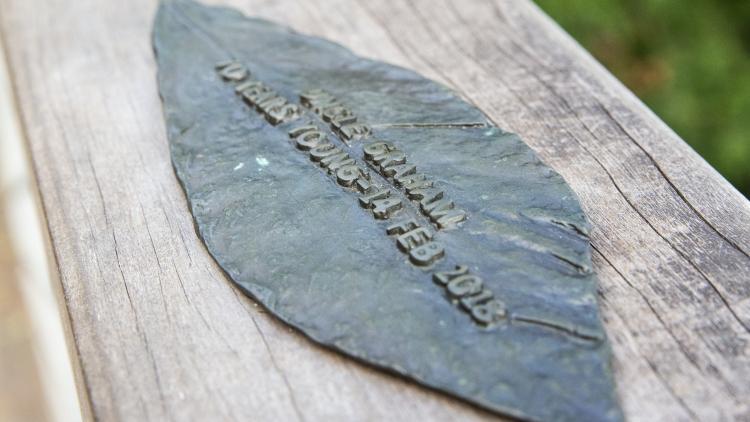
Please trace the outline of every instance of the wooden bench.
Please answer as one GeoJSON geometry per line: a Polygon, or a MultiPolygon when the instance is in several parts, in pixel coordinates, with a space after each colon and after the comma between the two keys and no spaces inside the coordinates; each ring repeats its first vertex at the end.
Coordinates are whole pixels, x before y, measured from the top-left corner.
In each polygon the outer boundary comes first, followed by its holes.
{"type": "MultiPolygon", "coordinates": [[[[372,369],[317,346],[272,317],[233,287],[210,257],[195,232],[185,199],[170,164],[150,36],[156,0],[0,0],[0,25],[20,115],[31,154],[69,323],[83,415],[104,420],[489,420],[492,415],[444,395],[372,369]]],[[[600,304],[613,349],[618,390],[625,413],[632,420],[720,420],[750,418],[750,203],[529,0],[452,1],[448,0],[391,1],[212,0],[340,43],[362,55],[411,68],[450,87],[485,111],[498,126],[517,133],[566,179],[579,196],[592,225],[593,260],[600,279],[600,304]]]]}

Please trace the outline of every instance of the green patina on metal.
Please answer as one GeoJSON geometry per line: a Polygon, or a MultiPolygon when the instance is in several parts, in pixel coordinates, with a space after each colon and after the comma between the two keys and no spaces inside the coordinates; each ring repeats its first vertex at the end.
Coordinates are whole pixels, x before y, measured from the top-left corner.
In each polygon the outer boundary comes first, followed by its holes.
{"type": "Polygon", "coordinates": [[[610,351],[596,307],[596,277],[591,268],[587,222],[573,192],[556,172],[544,165],[518,137],[495,127],[483,113],[444,87],[409,70],[359,57],[339,45],[259,19],[248,18],[233,10],[176,0],[162,2],[155,21],[154,41],[159,67],[159,81],[174,169],[185,190],[198,231],[211,254],[236,284],[276,315],[317,342],[371,364],[503,414],[530,420],[621,420],[610,365],[610,351]]]}

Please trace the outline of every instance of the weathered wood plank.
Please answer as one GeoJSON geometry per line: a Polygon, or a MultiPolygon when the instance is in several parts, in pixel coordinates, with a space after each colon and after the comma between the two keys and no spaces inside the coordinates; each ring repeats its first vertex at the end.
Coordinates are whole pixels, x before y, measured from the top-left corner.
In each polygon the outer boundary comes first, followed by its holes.
{"type": "MultiPolygon", "coordinates": [[[[323,350],[282,325],[236,291],[210,259],[195,234],[183,196],[170,167],[149,38],[155,0],[110,1],[1,0],[0,26],[7,48],[83,372],[94,415],[103,419],[456,419],[483,419],[486,413],[323,350]]],[[[525,0],[457,2],[431,0],[382,2],[232,0],[223,3],[292,26],[300,31],[336,40],[359,54],[409,67],[448,85],[484,110],[499,126],[517,132],[572,185],[593,225],[594,262],[601,279],[601,306],[614,351],[619,393],[627,416],[634,420],[740,419],[750,413],[750,203],[532,4],[525,0]]]]}

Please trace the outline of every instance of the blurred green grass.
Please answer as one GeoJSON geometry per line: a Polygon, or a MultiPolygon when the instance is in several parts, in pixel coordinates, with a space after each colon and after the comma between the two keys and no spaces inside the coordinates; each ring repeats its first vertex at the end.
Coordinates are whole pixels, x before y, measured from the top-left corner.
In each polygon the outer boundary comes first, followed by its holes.
{"type": "Polygon", "coordinates": [[[746,196],[750,198],[750,0],[536,0],[538,4],[635,93],[700,154],[746,196]]]}

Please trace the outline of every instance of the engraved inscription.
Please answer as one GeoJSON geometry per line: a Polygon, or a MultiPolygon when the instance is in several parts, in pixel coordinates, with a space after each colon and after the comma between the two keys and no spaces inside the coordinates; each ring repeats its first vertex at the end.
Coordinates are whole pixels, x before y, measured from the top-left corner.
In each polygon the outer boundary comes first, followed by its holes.
{"type": "Polygon", "coordinates": [[[467,310],[475,321],[483,325],[490,325],[499,321],[505,318],[507,313],[504,303],[498,299],[485,287],[481,278],[475,275],[469,273],[468,267],[460,265],[453,271],[440,272],[433,274],[433,280],[438,284],[444,286],[449,296],[462,307],[467,310]]]}
{"type": "Polygon", "coordinates": [[[466,212],[456,207],[453,201],[443,198],[444,192],[433,187],[433,182],[427,179],[425,175],[417,172],[416,166],[407,162],[407,155],[396,147],[391,142],[378,141],[367,144],[364,148],[365,161],[376,171],[395,185],[403,188],[409,198],[417,202],[421,211],[438,229],[446,230],[455,228],[468,217],[466,212]]]}
{"type": "MultiPolygon", "coordinates": [[[[364,146],[365,161],[376,171],[397,187],[402,187],[408,197],[417,203],[421,211],[440,230],[454,229],[467,218],[466,212],[455,206],[454,201],[442,200],[443,192],[432,188],[433,182],[424,175],[418,173],[415,165],[407,162],[407,155],[389,142],[376,141],[364,146]]],[[[301,103],[325,121],[331,123],[332,130],[356,123],[357,118],[351,110],[343,105],[338,98],[326,91],[319,89],[311,89],[300,94],[301,103]]],[[[321,142],[323,134],[312,123],[289,135],[295,137],[309,128],[311,133],[297,143],[304,148],[319,148],[310,152],[317,162],[324,154],[338,154],[330,160],[349,160],[348,156],[341,154],[326,143],[321,142]]],[[[374,210],[375,218],[386,219],[404,206],[400,200],[382,200],[374,210]]],[[[425,257],[427,253],[433,251],[439,256],[437,249],[422,250],[420,256],[425,257]]],[[[369,201],[362,206],[370,206],[369,201]]],[[[416,259],[412,261],[426,262],[416,259]]]]}
{"type": "MultiPolygon", "coordinates": [[[[412,217],[390,224],[386,229],[386,234],[394,239],[397,248],[406,255],[412,264],[429,269],[445,256],[445,247],[436,237],[436,231],[455,228],[466,219],[466,212],[460,209],[425,175],[417,171],[417,167],[408,161],[407,154],[390,142],[376,140],[363,146],[363,166],[348,148],[349,141],[370,136],[370,127],[357,121],[357,116],[330,93],[319,89],[304,91],[300,96],[302,105],[330,125],[330,130],[342,138],[336,142],[313,120],[290,128],[287,133],[297,150],[304,153],[341,187],[359,193],[358,203],[377,220],[388,220],[402,213],[407,208],[405,202],[413,202],[413,208],[429,222],[424,226],[412,217]],[[375,180],[369,170],[374,171],[387,182],[385,185],[375,180]],[[341,141],[346,147],[337,145],[341,141]]],[[[479,276],[470,274],[466,266],[457,266],[454,271],[434,272],[433,280],[444,287],[447,297],[481,326],[491,326],[507,318],[505,306],[484,284],[479,276]]],[[[253,79],[249,70],[238,62],[230,61],[219,64],[216,68],[222,79],[234,85],[235,92],[251,107],[261,114],[274,126],[298,119],[305,112],[297,105],[289,102],[264,83],[253,79]]]]}
{"type": "Polygon", "coordinates": [[[370,126],[357,122],[357,117],[350,109],[345,106],[334,96],[328,92],[318,88],[306,91],[300,94],[300,101],[302,105],[321,117],[325,122],[329,123],[332,130],[340,135],[347,144],[354,140],[359,140],[368,137],[371,133],[370,126]]]}
{"type": "Polygon", "coordinates": [[[259,81],[251,79],[250,73],[248,69],[239,63],[234,61],[226,61],[228,62],[219,63],[216,67],[219,74],[224,80],[238,83],[235,90],[243,99],[247,104],[253,107],[265,117],[268,122],[275,126],[281,123],[291,121],[297,119],[300,115],[300,106],[290,103],[283,97],[279,95],[272,89],[259,81]]]}

